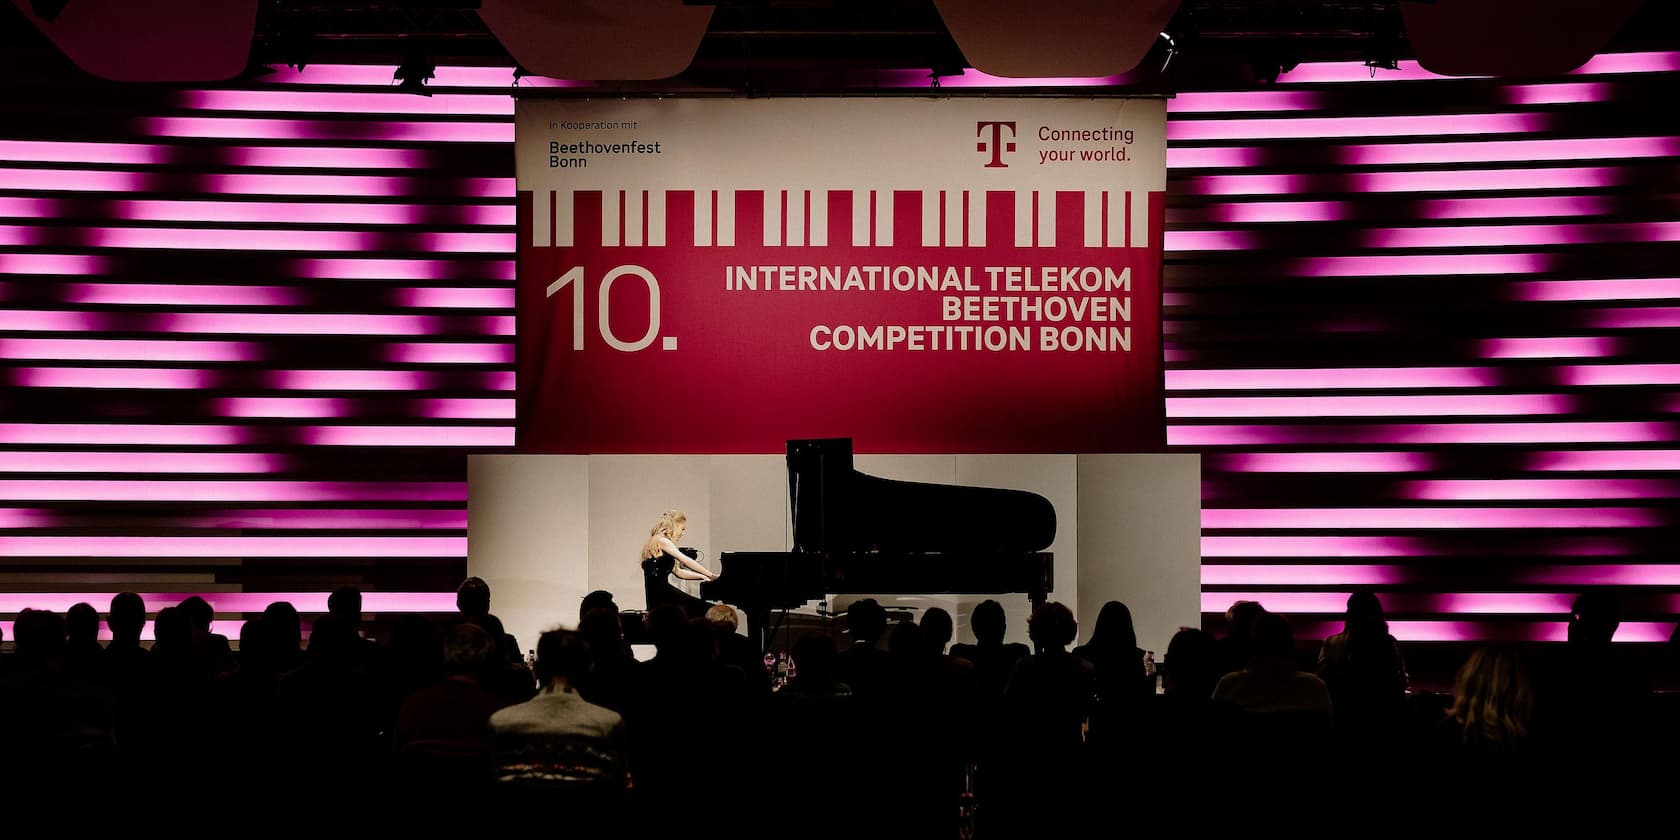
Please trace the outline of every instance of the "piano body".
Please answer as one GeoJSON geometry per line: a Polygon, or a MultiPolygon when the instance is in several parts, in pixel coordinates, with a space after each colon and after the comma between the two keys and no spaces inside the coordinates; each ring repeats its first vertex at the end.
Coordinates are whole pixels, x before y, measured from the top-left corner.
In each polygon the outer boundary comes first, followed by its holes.
{"type": "Polygon", "coordinates": [[[851,439],[789,440],[787,462],[793,537],[792,552],[722,552],[718,579],[701,584],[701,598],[735,604],[747,613],[749,634],[762,648],[771,611],[794,608],[832,594],[969,594],[1026,593],[1036,606],[1053,587],[1052,554],[1044,552],[1056,535],[1055,508],[1041,495],[1024,491],[889,480],[854,470],[851,439]]]}

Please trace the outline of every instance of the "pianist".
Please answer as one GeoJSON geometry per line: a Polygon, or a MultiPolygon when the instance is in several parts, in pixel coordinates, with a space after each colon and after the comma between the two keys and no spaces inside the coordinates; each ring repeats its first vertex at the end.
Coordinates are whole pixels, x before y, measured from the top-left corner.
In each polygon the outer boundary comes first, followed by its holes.
{"type": "Polygon", "coordinates": [[[661,606],[672,605],[682,608],[691,619],[703,618],[711,604],[689,595],[672,584],[668,579],[671,574],[683,580],[715,580],[717,576],[698,561],[683,553],[676,545],[686,530],[686,517],[681,511],[671,510],[663,513],[651,530],[650,535],[641,552],[641,562],[646,592],[647,610],[651,611],[661,606]]]}

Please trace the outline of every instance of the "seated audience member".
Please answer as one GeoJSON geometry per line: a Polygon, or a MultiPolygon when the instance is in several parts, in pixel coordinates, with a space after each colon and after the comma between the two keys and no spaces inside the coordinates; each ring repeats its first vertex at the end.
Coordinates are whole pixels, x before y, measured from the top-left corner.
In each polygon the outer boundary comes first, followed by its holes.
{"type": "Polygon", "coordinates": [[[1257,617],[1247,664],[1242,670],[1225,675],[1214,689],[1213,700],[1233,706],[1242,713],[1240,735],[1245,737],[1256,750],[1278,750],[1282,754],[1301,759],[1326,749],[1331,719],[1331,699],[1324,682],[1317,676],[1297,669],[1294,659],[1294,638],[1292,628],[1283,616],[1268,612],[1257,617]]]}
{"type": "Polygon", "coordinates": [[[976,639],[976,644],[953,644],[950,649],[950,655],[970,662],[974,665],[978,688],[983,703],[994,702],[1002,697],[1006,683],[1017,661],[1029,655],[1031,650],[1024,644],[1004,642],[1007,626],[1005,613],[1001,603],[987,598],[971,611],[970,628],[976,639]]]}
{"type": "Polygon", "coordinates": [[[604,819],[620,804],[629,782],[624,719],[616,712],[585,701],[574,687],[588,671],[589,653],[582,636],[566,629],[544,632],[538,642],[536,668],[542,687],[536,698],[501,710],[490,717],[495,783],[504,790],[536,796],[569,807],[571,817],[588,821],[604,819]]]}
{"type": "Polygon", "coordinates": [[[410,696],[401,706],[393,730],[393,755],[404,777],[431,786],[470,788],[489,778],[491,749],[488,724],[491,716],[505,705],[485,685],[486,678],[500,665],[496,643],[483,629],[470,623],[451,626],[443,641],[443,680],[410,696]]]}

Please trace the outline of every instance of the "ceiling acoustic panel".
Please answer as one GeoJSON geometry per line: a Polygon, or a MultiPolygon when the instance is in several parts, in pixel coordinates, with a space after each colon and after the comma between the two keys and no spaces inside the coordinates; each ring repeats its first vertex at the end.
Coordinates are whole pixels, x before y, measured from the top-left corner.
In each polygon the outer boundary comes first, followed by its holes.
{"type": "Polygon", "coordinates": [[[38,3],[28,0],[12,1],[76,66],[97,77],[123,82],[205,82],[232,79],[247,69],[258,7],[257,0],[70,0],[58,3],[38,3]]]}
{"type": "Polygon", "coordinates": [[[1580,67],[1606,46],[1640,7],[1644,0],[1413,0],[1400,2],[1407,35],[1421,67],[1445,76],[1528,76],[1566,73],[1580,67]]]}
{"type": "Polygon", "coordinates": [[[670,78],[684,72],[691,64],[711,18],[713,7],[688,5],[681,0],[484,0],[478,15],[522,67],[536,74],[561,79],[600,80],[649,80],[670,78]]]}
{"type": "Polygon", "coordinates": [[[1072,0],[1051,4],[1026,0],[935,0],[935,5],[950,32],[972,67],[993,75],[1020,78],[1088,77],[1118,75],[1137,67],[1180,5],[1179,0],[1072,0]]]}

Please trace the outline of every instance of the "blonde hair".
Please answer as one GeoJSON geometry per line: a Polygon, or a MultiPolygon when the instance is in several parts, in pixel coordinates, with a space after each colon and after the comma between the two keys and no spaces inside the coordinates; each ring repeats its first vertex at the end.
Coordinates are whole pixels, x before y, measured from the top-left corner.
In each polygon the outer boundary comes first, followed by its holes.
{"type": "Polygon", "coordinates": [[[1455,702],[1449,714],[1462,724],[1465,742],[1477,741],[1496,746],[1507,746],[1526,738],[1533,711],[1533,690],[1527,670],[1514,652],[1495,648],[1482,648],[1475,651],[1459,670],[1455,680],[1455,702]]]}
{"type": "Polygon", "coordinates": [[[655,557],[662,553],[658,538],[663,537],[675,542],[675,531],[678,525],[686,523],[686,515],[678,510],[670,510],[661,514],[660,518],[653,527],[641,553],[641,558],[645,560],[655,557]]]}

